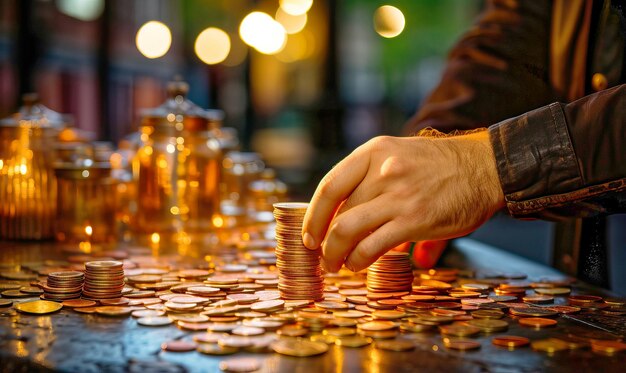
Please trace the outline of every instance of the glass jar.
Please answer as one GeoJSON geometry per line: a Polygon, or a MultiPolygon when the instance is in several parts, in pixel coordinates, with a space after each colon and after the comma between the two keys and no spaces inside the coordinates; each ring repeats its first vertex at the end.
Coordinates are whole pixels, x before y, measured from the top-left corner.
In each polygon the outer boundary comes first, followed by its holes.
{"type": "Polygon", "coordinates": [[[230,152],[224,157],[223,164],[223,176],[224,180],[222,193],[223,203],[223,208],[237,207],[242,208],[246,211],[253,209],[253,203],[248,188],[249,184],[253,181],[258,179],[264,168],[264,164],[259,154],[252,152],[230,152]]]}
{"type": "Polygon", "coordinates": [[[69,118],[53,111],[40,104],[35,94],[24,95],[24,106],[14,115],[0,121],[0,238],[9,239],[43,239],[52,238],[54,234],[54,222],[56,215],[56,196],[57,188],[53,165],[55,154],[55,146],[59,133],[69,122],[69,118]]]}
{"type": "Polygon", "coordinates": [[[284,202],[287,198],[287,185],[276,178],[276,172],[272,168],[267,168],[262,171],[259,179],[251,182],[249,185],[249,189],[253,199],[254,211],[259,212],[273,212],[273,203],[284,202]]]}
{"type": "Polygon", "coordinates": [[[162,106],[145,112],[140,129],[142,145],[137,152],[133,166],[134,178],[138,182],[137,211],[134,224],[136,231],[140,233],[176,233],[184,231],[211,232],[219,223],[219,187],[221,175],[220,161],[221,155],[219,143],[210,131],[210,123],[213,117],[213,113],[200,108],[185,98],[188,88],[185,82],[172,82],[168,87],[169,98],[162,106]]]}
{"type": "Polygon", "coordinates": [[[111,243],[116,241],[116,193],[117,181],[111,177],[111,166],[109,162],[97,162],[89,158],[80,158],[71,162],[57,162],[55,166],[58,188],[58,203],[55,231],[56,239],[61,242],[78,243],[82,242],[93,243],[111,243]]]}

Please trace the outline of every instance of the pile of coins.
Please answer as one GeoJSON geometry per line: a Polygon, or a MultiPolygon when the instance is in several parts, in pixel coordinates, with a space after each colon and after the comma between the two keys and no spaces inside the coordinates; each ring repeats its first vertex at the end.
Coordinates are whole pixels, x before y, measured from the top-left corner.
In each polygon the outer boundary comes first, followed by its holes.
{"type": "Polygon", "coordinates": [[[306,248],[302,241],[301,234],[303,221],[308,205],[307,203],[276,203],[274,207],[274,216],[276,220],[276,264],[279,274],[278,288],[283,299],[296,300],[319,300],[323,298],[324,287],[319,250],[311,250],[306,248]]]}
{"type": "Polygon", "coordinates": [[[373,293],[397,292],[410,291],[414,278],[408,253],[393,251],[389,251],[381,257],[367,269],[367,290],[373,293]]]}
{"type": "Polygon", "coordinates": [[[47,300],[60,301],[79,298],[81,295],[84,279],[84,275],[82,272],[74,271],[61,271],[59,272],[54,272],[49,274],[46,281],[42,286],[44,293],[42,298],[47,300]]]}
{"type": "Polygon", "coordinates": [[[123,263],[118,261],[94,261],[85,263],[85,279],[83,289],[83,297],[89,299],[103,299],[118,298],[122,296],[122,291],[124,287],[124,276],[123,263]]]}

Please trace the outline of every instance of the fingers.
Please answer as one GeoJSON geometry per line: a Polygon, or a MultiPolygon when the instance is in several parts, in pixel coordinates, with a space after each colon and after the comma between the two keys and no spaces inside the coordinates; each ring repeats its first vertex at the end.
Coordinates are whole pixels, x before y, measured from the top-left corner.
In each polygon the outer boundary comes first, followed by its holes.
{"type": "Polygon", "coordinates": [[[424,241],[420,241],[416,243],[413,254],[413,260],[415,264],[419,267],[424,269],[428,269],[434,267],[444,250],[447,245],[448,241],[446,240],[428,240],[424,241]]]}
{"type": "Polygon", "coordinates": [[[335,272],[339,270],[343,264],[344,260],[357,244],[361,240],[377,229],[391,220],[393,211],[387,199],[381,196],[373,200],[354,207],[340,214],[336,215],[331,224],[323,244],[322,250],[324,265],[327,271],[331,272],[335,272]]]}
{"type": "Polygon", "coordinates": [[[345,261],[345,266],[355,272],[362,270],[374,262],[379,257],[390,249],[408,240],[408,233],[410,228],[397,220],[392,220],[382,226],[361,241],[356,247],[348,256],[345,261]]]}
{"type": "Polygon", "coordinates": [[[369,154],[359,148],[335,166],[322,180],[318,186],[312,198],[304,219],[302,234],[303,241],[306,247],[310,249],[315,249],[319,247],[326,233],[327,228],[336,210],[343,200],[349,196],[364,178],[367,173],[369,165],[369,154]]]}

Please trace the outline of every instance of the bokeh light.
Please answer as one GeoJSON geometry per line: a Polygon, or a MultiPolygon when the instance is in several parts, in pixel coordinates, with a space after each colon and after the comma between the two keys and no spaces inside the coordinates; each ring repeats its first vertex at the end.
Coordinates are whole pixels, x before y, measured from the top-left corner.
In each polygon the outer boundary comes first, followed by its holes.
{"type": "Polygon", "coordinates": [[[240,24],[239,33],[241,38],[245,43],[254,48],[261,53],[271,55],[280,52],[283,48],[286,42],[286,33],[284,27],[267,14],[262,12],[252,12],[245,17],[240,24]]]}
{"type": "Polygon", "coordinates": [[[286,13],[297,16],[298,15],[305,14],[311,7],[313,3],[313,0],[280,0],[280,6],[286,13]]]}
{"type": "Polygon", "coordinates": [[[306,13],[299,15],[295,15],[295,16],[285,12],[282,8],[278,8],[275,17],[276,21],[277,21],[284,27],[287,34],[295,34],[303,30],[306,25],[308,17],[306,13]]]}
{"type": "Polygon", "coordinates": [[[374,15],[374,27],[376,32],[380,35],[386,38],[392,38],[398,36],[403,30],[405,26],[405,18],[401,10],[393,6],[385,5],[377,9],[374,15]]]}
{"type": "Polygon", "coordinates": [[[93,21],[100,17],[104,10],[105,0],[57,0],[57,6],[60,12],[82,21],[93,21]]]}
{"type": "Polygon", "coordinates": [[[149,21],[142,26],[138,31],[136,37],[136,45],[138,50],[146,57],[152,59],[161,57],[167,53],[171,45],[172,37],[170,30],[165,24],[157,21],[149,21]]]}
{"type": "Polygon", "coordinates": [[[227,33],[218,28],[209,27],[201,32],[196,39],[194,47],[196,55],[205,63],[210,65],[217,64],[225,60],[230,52],[231,46],[230,39],[227,33]]]}

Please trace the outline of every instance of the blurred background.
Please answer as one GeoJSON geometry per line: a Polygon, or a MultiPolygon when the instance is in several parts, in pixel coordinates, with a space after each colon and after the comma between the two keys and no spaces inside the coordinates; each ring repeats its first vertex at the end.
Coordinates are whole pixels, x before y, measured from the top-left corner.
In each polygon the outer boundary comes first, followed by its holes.
{"type": "MultiPolygon", "coordinates": [[[[289,186],[292,199],[307,199],[325,172],[357,146],[377,135],[400,135],[403,125],[440,78],[447,51],[475,19],[484,4],[482,0],[397,0],[387,3],[376,0],[0,0],[0,119],[11,114],[21,105],[21,94],[37,91],[43,104],[56,111],[74,115],[76,128],[91,132],[95,139],[117,142],[138,129],[141,109],[157,107],[166,99],[166,83],[178,75],[190,84],[189,99],[202,107],[224,110],[224,126],[237,128],[242,150],[257,151],[289,186]]],[[[471,236],[546,264],[551,263],[552,223],[539,221],[529,222],[515,221],[501,213],[471,236]]],[[[613,289],[626,292],[626,276],[617,264],[626,262],[623,236],[609,223],[613,289]]]]}

